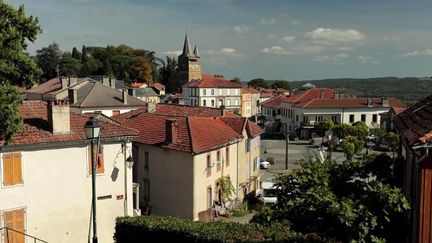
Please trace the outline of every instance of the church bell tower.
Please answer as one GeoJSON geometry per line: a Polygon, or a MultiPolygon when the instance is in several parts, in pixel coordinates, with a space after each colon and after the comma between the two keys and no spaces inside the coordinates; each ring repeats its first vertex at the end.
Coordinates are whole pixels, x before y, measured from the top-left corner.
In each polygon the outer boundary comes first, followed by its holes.
{"type": "Polygon", "coordinates": [[[186,33],[184,43],[183,50],[182,54],[178,57],[178,68],[179,72],[185,73],[187,77],[187,81],[190,82],[189,81],[198,79],[202,79],[201,68],[200,59],[200,55],[198,49],[199,48],[195,45],[194,49],[192,52],[189,42],[188,36],[186,33]]]}

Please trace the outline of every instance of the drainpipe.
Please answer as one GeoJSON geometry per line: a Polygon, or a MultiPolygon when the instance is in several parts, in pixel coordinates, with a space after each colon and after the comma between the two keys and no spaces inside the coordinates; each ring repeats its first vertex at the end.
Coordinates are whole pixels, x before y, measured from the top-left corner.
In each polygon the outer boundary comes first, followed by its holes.
{"type": "Polygon", "coordinates": [[[239,180],[238,182],[239,176],[239,143],[237,140],[237,163],[236,168],[237,166],[236,175],[236,198],[238,201],[239,197],[239,180]]]}
{"type": "Polygon", "coordinates": [[[124,216],[128,216],[128,205],[127,184],[127,172],[128,166],[126,161],[127,157],[126,153],[127,153],[127,146],[126,142],[123,142],[122,145],[123,149],[124,161],[124,187],[125,191],[124,208],[124,216]]]}

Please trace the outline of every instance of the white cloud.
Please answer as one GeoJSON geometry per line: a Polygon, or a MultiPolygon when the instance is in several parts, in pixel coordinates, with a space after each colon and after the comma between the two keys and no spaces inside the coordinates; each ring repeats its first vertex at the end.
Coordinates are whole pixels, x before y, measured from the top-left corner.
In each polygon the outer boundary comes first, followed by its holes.
{"type": "Polygon", "coordinates": [[[360,63],[364,64],[371,63],[375,64],[382,63],[379,61],[374,60],[369,56],[358,56],[358,61],[359,59],[360,63]]]}
{"type": "Polygon", "coordinates": [[[236,25],[238,26],[234,26],[232,30],[236,33],[238,34],[242,34],[247,32],[251,29],[247,26],[242,26],[236,25]]]}
{"type": "Polygon", "coordinates": [[[318,28],[310,32],[306,33],[305,35],[310,38],[314,40],[324,41],[337,42],[347,42],[358,41],[362,40],[366,38],[365,35],[356,30],[350,29],[342,30],[338,29],[324,28],[318,28]]]}
{"type": "Polygon", "coordinates": [[[222,49],[214,50],[207,50],[201,51],[204,53],[209,55],[210,56],[221,56],[238,57],[243,56],[242,54],[237,52],[234,48],[220,48],[222,49]]]}
{"type": "MultiPolygon", "coordinates": [[[[334,62],[339,61],[342,59],[348,58],[350,56],[345,53],[340,53],[333,56],[324,55],[320,56],[316,56],[314,60],[319,62],[332,61],[334,62]]],[[[341,62],[337,62],[338,64],[342,64],[341,62]]]]}
{"type": "Polygon", "coordinates": [[[428,56],[432,55],[432,49],[428,49],[421,51],[417,50],[398,55],[400,57],[413,57],[422,55],[427,56],[428,56]]]}
{"type": "Polygon", "coordinates": [[[268,54],[285,55],[287,54],[291,54],[293,53],[284,48],[280,46],[273,46],[268,48],[264,48],[263,47],[262,52],[268,54]]]}
{"type": "Polygon", "coordinates": [[[295,41],[295,37],[293,36],[284,36],[283,39],[284,41],[288,43],[288,42],[292,42],[295,41]]]}
{"type": "Polygon", "coordinates": [[[268,18],[262,18],[261,20],[261,24],[266,25],[274,25],[276,23],[276,19],[275,18],[271,18],[267,19],[268,18]]]}
{"type": "Polygon", "coordinates": [[[161,52],[161,54],[171,56],[177,56],[181,55],[182,51],[180,50],[173,50],[171,51],[167,51],[161,52]]]}

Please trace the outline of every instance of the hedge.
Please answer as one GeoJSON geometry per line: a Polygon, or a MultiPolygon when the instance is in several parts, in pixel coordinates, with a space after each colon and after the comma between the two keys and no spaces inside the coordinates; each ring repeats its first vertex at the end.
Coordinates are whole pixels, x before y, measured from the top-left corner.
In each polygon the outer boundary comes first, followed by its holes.
{"type": "Polygon", "coordinates": [[[315,234],[307,234],[303,235],[292,231],[287,227],[279,224],[275,224],[270,227],[256,224],[242,224],[230,222],[222,222],[218,221],[205,223],[174,217],[150,216],[142,216],[140,217],[120,217],[116,219],[114,239],[116,243],[171,242],[267,242],[327,242],[329,241],[315,234]]]}

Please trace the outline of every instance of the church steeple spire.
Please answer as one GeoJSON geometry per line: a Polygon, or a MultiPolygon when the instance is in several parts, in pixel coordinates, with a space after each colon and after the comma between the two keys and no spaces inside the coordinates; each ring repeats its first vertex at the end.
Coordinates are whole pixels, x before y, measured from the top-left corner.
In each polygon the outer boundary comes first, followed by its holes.
{"type": "Polygon", "coordinates": [[[195,45],[193,53],[195,57],[199,58],[200,56],[199,51],[197,45],[195,45]]]}
{"type": "Polygon", "coordinates": [[[183,51],[182,55],[185,56],[189,57],[192,56],[191,49],[189,42],[187,33],[186,33],[184,42],[183,51]]]}

